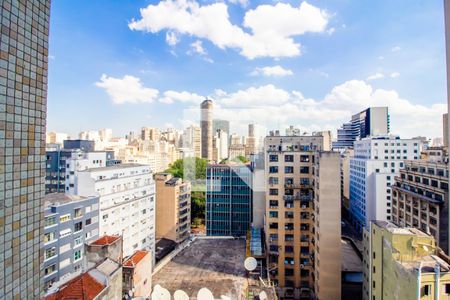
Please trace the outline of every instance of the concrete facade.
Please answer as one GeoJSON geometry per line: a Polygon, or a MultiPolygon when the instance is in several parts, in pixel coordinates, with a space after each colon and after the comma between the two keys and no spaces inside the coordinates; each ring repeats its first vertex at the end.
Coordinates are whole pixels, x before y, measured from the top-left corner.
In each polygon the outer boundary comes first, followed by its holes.
{"type": "Polygon", "coordinates": [[[282,297],[298,299],[308,299],[314,295],[323,299],[340,299],[340,259],[336,259],[340,254],[340,210],[339,153],[322,152],[323,144],[323,136],[274,136],[266,137],[264,143],[265,154],[266,192],[266,210],[265,225],[267,250],[269,254],[269,273],[270,279],[278,288],[278,292],[282,297]],[[317,255],[320,243],[324,244],[326,249],[320,247],[321,252],[317,255]],[[319,266],[326,268],[328,263],[331,270],[327,271],[319,266]],[[320,212],[314,208],[316,204],[320,208],[320,212]]]}
{"type": "Polygon", "coordinates": [[[149,298],[152,290],[152,256],[150,252],[144,251],[137,251],[130,257],[124,261],[123,266],[123,294],[127,293],[129,295],[131,290],[132,297],[140,297],[149,298]]]}
{"type": "Polygon", "coordinates": [[[210,100],[205,100],[200,104],[201,114],[201,153],[202,153],[201,157],[206,159],[209,161],[213,161],[213,131],[212,116],[213,102],[210,100]]]}
{"type": "Polygon", "coordinates": [[[392,193],[391,186],[394,182],[394,177],[398,175],[400,169],[404,167],[404,160],[415,160],[419,159],[422,147],[420,140],[410,139],[400,139],[394,136],[377,136],[363,139],[354,143],[354,154],[350,159],[350,213],[352,221],[359,231],[362,232],[362,228],[368,224],[372,220],[379,220],[390,221],[392,210],[392,193]]]}
{"type": "Polygon", "coordinates": [[[44,273],[44,292],[69,280],[85,271],[84,264],[85,253],[84,252],[84,244],[98,238],[98,219],[99,199],[97,196],[89,197],[83,197],[67,195],[62,193],[57,193],[45,196],[44,242],[42,247],[44,254],[44,261],[43,265],[44,273]]]}
{"type": "Polygon", "coordinates": [[[120,164],[114,166],[88,169],[77,173],[76,179],[74,184],[76,193],[81,196],[98,195],[100,204],[99,219],[100,219],[99,228],[100,235],[122,235],[124,238],[123,243],[124,255],[128,256],[132,254],[137,250],[145,250],[154,251],[155,243],[155,185],[152,172],[149,166],[132,164],[120,164]]]}
{"type": "Polygon", "coordinates": [[[5,299],[37,299],[42,297],[42,263],[43,259],[41,249],[44,215],[42,210],[45,191],[44,179],[45,175],[45,151],[46,129],[47,94],[48,52],[50,9],[50,0],[19,1],[4,0],[0,2],[0,16],[1,22],[0,41],[0,241],[2,257],[0,261],[0,295],[5,299]]]}
{"type": "Polygon", "coordinates": [[[175,241],[176,243],[180,243],[190,236],[191,214],[191,187],[189,182],[185,182],[180,178],[174,178],[170,173],[161,173],[155,175],[156,191],[156,239],[166,238],[175,241]]]}

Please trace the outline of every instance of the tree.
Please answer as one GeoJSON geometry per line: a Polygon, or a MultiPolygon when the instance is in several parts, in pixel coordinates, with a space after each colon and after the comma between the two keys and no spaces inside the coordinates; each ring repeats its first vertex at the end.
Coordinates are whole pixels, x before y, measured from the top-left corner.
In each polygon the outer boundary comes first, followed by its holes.
{"type": "Polygon", "coordinates": [[[229,158],[224,159],[219,163],[222,164],[227,164],[229,162],[243,163],[245,164],[249,162],[249,160],[244,156],[240,155],[230,160],[229,158]]]}
{"type": "Polygon", "coordinates": [[[177,160],[172,164],[169,167],[165,172],[171,173],[175,177],[186,179],[206,179],[206,173],[207,161],[206,159],[189,157],[190,158],[181,159],[177,160]],[[185,172],[191,172],[195,169],[195,177],[189,176],[192,174],[185,174],[185,172]]]}

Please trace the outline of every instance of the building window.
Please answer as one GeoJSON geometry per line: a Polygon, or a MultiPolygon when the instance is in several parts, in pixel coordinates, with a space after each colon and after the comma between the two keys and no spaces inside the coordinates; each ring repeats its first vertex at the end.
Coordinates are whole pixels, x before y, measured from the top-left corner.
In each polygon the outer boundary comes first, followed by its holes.
{"type": "Polygon", "coordinates": [[[286,174],[290,174],[294,173],[294,168],[291,166],[285,166],[285,172],[286,174]]]}
{"type": "Polygon", "coordinates": [[[269,155],[269,161],[272,162],[278,162],[278,155],[269,155]]]}
{"type": "Polygon", "coordinates": [[[83,243],[82,236],[79,236],[75,238],[74,241],[74,247],[75,247],[83,243]]]}
{"type": "Polygon", "coordinates": [[[294,156],[292,155],[286,155],[284,156],[285,162],[293,162],[294,160],[294,156]]]}
{"type": "Polygon", "coordinates": [[[76,252],[75,250],[74,257],[74,261],[76,261],[80,260],[82,256],[81,251],[82,250],[77,250],[76,252]]]}
{"type": "Polygon", "coordinates": [[[55,232],[52,232],[44,234],[44,243],[47,243],[55,240],[56,238],[55,232]]]}
{"type": "Polygon", "coordinates": [[[45,249],[44,258],[44,259],[48,259],[56,256],[56,247],[52,247],[52,248],[45,249]]]}
{"type": "Polygon", "coordinates": [[[303,166],[301,167],[300,168],[300,173],[303,174],[308,174],[309,172],[309,167],[303,166]]]}
{"type": "Polygon", "coordinates": [[[92,223],[92,219],[90,218],[88,219],[86,219],[85,224],[86,226],[91,224],[92,223]]]}
{"type": "Polygon", "coordinates": [[[270,195],[278,195],[278,189],[270,189],[269,192],[270,195]]]}
{"type": "Polygon", "coordinates": [[[276,166],[271,166],[269,169],[269,173],[278,173],[278,167],[276,166]]]}
{"type": "Polygon", "coordinates": [[[44,223],[46,228],[47,227],[57,224],[56,223],[56,217],[54,216],[48,216],[50,217],[46,217],[44,223]]]}
{"type": "Polygon", "coordinates": [[[56,272],[56,264],[52,264],[54,265],[51,265],[46,268],[45,268],[44,272],[45,276],[49,275],[55,272],[56,272]]]}
{"type": "Polygon", "coordinates": [[[424,285],[422,289],[422,296],[427,296],[431,295],[431,285],[424,285]]]}
{"type": "Polygon", "coordinates": [[[76,208],[74,211],[74,218],[77,218],[82,216],[82,208],[76,208]]]}
{"type": "Polygon", "coordinates": [[[82,229],[82,222],[78,222],[74,224],[74,232],[81,231],[82,229]]]}
{"type": "Polygon", "coordinates": [[[69,221],[71,219],[70,214],[67,214],[60,217],[60,223],[63,223],[69,221]]]}
{"type": "Polygon", "coordinates": [[[449,295],[450,293],[450,284],[445,284],[445,294],[449,295]]]}

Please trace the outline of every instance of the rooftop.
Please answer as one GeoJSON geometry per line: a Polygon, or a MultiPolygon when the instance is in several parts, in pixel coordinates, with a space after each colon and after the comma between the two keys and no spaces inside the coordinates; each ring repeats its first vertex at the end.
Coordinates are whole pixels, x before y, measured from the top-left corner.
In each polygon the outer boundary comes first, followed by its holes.
{"type": "Polygon", "coordinates": [[[138,250],[130,257],[126,260],[125,261],[123,264],[124,267],[134,267],[150,252],[146,251],[138,250]]]}
{"type": "Polygon", "coordinates": [[[450,267],[449,263],[437,255],[427,255],[422,257],[421,257],[419,261],[404,261],[400,262],[401,265],[407,269],[418,269],[419,267],[420,266],[423,273],[434,273],[437,266],[439,266],[440,270],[440,272],[448,272],[450,271],[450,267]]]}
{"type": "Polygon", "coordinates": [[[60,287],[58,291],[50,295],[45,298],[47,300],[69,300],[78,299],[89,300],[94,299],[106,288],[103,284],[99,282],[93,277],[88,273],[83,273],[60,287]]]}
{"type": "Polygon", "coordinates": [[[384,221],[377,220],[372,222],[377,225],[377,226],[385,229],[390,232],[394,234],[411,235],[424,236],[428,236],[427,234],[415,228],[407,228],[399,227],[391,222],[385,221],[384,221]]]}
{"type": "Polygon", "coordinates": [[[191,299],[196,299],[197,293],[201,288],[205,287],[211,290],[216,299],[220,299],[223,294],[232,299],[244,299],[247,282],[244,266],[245,254],[245,240],[221,239],[196,239],[190,246],[183,250],[166,265],[152,277],[152,285],[158,284],[167,289],[173,294],[178,289],[185,291],[191,299]]]}
{"type": "Polygon", "coordinates": [[[363,272],[363,264],[361,256],[361,252],[360,254],[355,245],[352,244],[351,240],[347,239],[341,239],[342,259],[341,264],[342,262],[342,272],[363,272]]]}
{"type": "Polygon", "coordinates": [[[90,244],[90,246],[101,246],[110,245],[112,244],[119,239],[120,239],[120,236],[110,236],[107,235],[103,236],[98,239],[90,244]]]}
{"type": "Polygon", "coordinates": [[[89,199],[95,198],[95,196],[93,197],[86,197],[75,195],[71,195],[63,193],[53,193],[45,195],[44,199],[44,203],[45,207],[47,207],[53,205],[61,205],[73,202],[86,200],[89,199]]]}
{"type": "Polygon", "coordinates": [[[78,171],[81,172],[90,172],[94,171],[95,172],[99,171],[114,170],[130,168],[141,167],[149,167],[149,165],[142,164],[128,163],[122,163],[120,164],[110,165],[110,166],[94,168],[90,168],[86,170],[78,171]]]}

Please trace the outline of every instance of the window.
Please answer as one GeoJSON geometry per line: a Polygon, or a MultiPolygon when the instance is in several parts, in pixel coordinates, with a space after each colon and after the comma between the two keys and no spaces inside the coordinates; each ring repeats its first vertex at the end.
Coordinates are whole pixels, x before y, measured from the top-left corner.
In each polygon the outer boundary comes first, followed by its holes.
{"type": "Polygon", "coordinates": [[[278,218],[278,212],[276,211],[270,211],[269,213],[269,217],[272,218],[278,218]]]}
{"type": "Polygon", "coordinates": [[[431,295],[431,285],[424,285],[422,289],[422,296],[427,296],[431,295]]]}
{"type": "Polygon", "coordinates": [[[287,174],[294,173],[294,168],[291,166],[285,166],[285,173],[287,174]]]}
{"type": "Polygon", "coordinates": [[[48,216],[50,217],[46,217],[44,223],[45,225],[43,226],[48,227],[56,224],[56,217],[54,216],[48,216]]]}
{"type": "Polygon", "coordinates": [[[48,259],[53,257],[56,256],[56,247],[52,247],[52,248],[45,249],[44,258],[44,259],[48,259]]]}
{"type": "Polygon", "coordinates": [[[302,166],[301,168],[300,166],[300,173],[303,174],[308,174],[309,172],[309,167],[302,166]]]}
{"type": "Polygon", "coordinates": [[[70,214],[67,214],[60,217],[60,223],[62,223],[70,220],[71,219],[70,214]]]}
{"type": "Polygon", "coordinates": [[[278,195],[278,189],[270,189],[269,192],[270,195],[278,195]]]}
{"type": "Polygon", "coordinates": [[[269,169],[269,173],[278,173],[278,167],[276,166],[271,166],[269,169]]]}
{"type": "Polygon", "coordinates": [[[269,155],[269,161],[272,162],[278,162],[278,155],[269,155]]]}
{"type": "Polygon", "coordinates": [[[56,264],[52,264],[54,265],[51,265],[46,268],[45,268],[44,272],[45,276],[49,275],[55,272],[56,272],[56,264]]]}
{"type": "Polygon", "coordinates": [[[92,219],[90,218],[88,219],[86,219],[85,224],[86,226],[91,224],[92,223],[92,219]]]}
{"type": "Polygon", "coordinates": [[[80,260],[82,256],[81,251],[82,250],[77,250],[76,252],[75,250],[74,257],[74,261],[76,261],[80,260]]]}
{"type": "Polygon", "coordinates": [[[74,211],[74,218],[77,218],[82,216],[82,208],[76,208],[74,211]]]}
{"type": "Polygon", "coordinates": [[[74,241],[74,247],[75,247],[83,243],[82,236],[79,236],[75,238],[74,241]]]}
{"type": "Polygon", "coordinates": [[[78,222],[74,224],[74,232],[81,231],[82,229],[82,222],[78,222]]]}
{"type": "Polygon", "coordinates": [[[294,160],[294,156],[292,155],[286,155],[284,156],[285,162],[293,162],[294,160]]]}
{"type": "Polygon", "coordinates": [[[449,295],[450,293],[450,284],[445,284],[444,287],[445,294],[449,295]]]}
{"type": "Polygon", "coordinates": [[[56,238],[55,232],[52,232],[44,234],[44,243],[47,243],[55,240],[56,238]]]}

